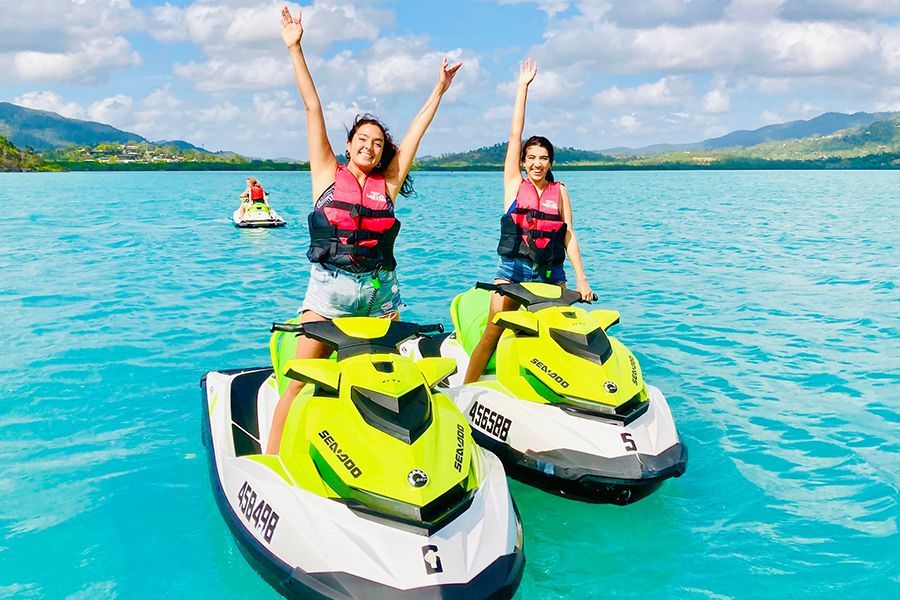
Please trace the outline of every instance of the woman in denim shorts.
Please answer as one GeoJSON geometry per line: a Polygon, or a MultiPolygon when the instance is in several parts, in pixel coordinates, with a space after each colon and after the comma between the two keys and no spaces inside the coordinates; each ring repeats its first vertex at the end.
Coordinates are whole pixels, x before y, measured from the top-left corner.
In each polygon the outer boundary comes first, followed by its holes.
{"type": "MultiPolygon", "coordinates": [[[[522,143],[527,91],[537,72],[537,64],[527,58],[521,66],[513,117],[504,167],[504,202],[505,214],[501,220],[500,259],[495,283],[544,282],[565,287],[566,277],[563,263],[567,255],[577,276],[577,289],[586,301],[594,296],[585,276],[573,223],[571,201],[564,185],[555,181],[552,175],[553,145],[545,138],[536,135],[522,143]],[[522,177],[523,166],[527,177],[522,177]]],[[[469,383],[478,380],[495,349],[503,330],[492,321],[497,312],[519,309],[519,303],[495,293],[491,297],[489,317],[485,330],[470,359],[464,382],[469,383]]]]}
{"type": "MultiPolygon", "coordinates": [[[[408,176],[418,147],[461,63],[450,67],[446,58],[439,71],[438,81],[424,105],[415,117],[399,146],[395,145],[385,126],[369,114],[358,116],[348,133],[346,145],[347,165],[339,165],[328,139],[322,107],[302,51],[301,40],[304,31],[299,13],[296,17],[284,6],[281,15],[282,36],[290,52],[296,82],[306,110],[309,158],[314,208],[309,218],[310,246],[307,256],[313,262],[308,289],[301,310],[301,322],[320,321],[345,316],[366,316],[395,317],[402,306],[396,275],[393,247],[400,225],[394,214],[394,202],[398,195],[407,196],[413,192],[408,176]]],[[[292,380],[276,406],[266,452],[277,453],[280,446],[285,419],[302,383],[292,380]]],[[[297,345],[297,358],[317,358],[330,356],[331,349],[317,341],[300,336],[297,345]]]]}

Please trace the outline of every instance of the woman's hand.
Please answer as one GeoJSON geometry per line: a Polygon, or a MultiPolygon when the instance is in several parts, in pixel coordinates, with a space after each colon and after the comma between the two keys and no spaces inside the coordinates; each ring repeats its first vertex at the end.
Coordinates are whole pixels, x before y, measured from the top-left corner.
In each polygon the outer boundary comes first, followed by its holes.
{"type": "Polygon", "coordinates": [[[439,74],[438,85],[441,94],[445,93],[449,88],[455,75],[462,65],[462,61],[449,68],[449,62],[446,56],[443,60],[439,74]]]}
{"type": "Polygon", "coordinates": [[[527,58],[520,66],[520,70],[519,85],[523,85],[527,87],[534,79],[536,75],[538,66],[536,61],[532,61],[532,58],[527,58]]]}
{"type": "Polygon", "coordinates": [[[593,301],[594,294],[591,288],[586,279],[578,279],[576,286],[577,291],[581,294],[583,300],[588,301],[593,301]]]}
{"type": "Polygon", "coordinates": [[[296,17],[292,16],[287,6],[283,6],[281,14],[282,37],[287,47],[299,46],[303,31],[301,20],[302,11],[298,8],[298,13],[296,17]]]}

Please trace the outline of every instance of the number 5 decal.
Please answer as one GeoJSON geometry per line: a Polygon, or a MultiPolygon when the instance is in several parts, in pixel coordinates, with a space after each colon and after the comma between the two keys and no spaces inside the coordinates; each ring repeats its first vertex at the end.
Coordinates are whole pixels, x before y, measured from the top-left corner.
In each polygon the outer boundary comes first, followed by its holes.
{"type": "Polygon", "coordinates": [[[627,451],[637,451],[637,447],[635,442],[632,438],[630,433],[625,432],[621,434],[621,438],[624,444],[627,451]]]}

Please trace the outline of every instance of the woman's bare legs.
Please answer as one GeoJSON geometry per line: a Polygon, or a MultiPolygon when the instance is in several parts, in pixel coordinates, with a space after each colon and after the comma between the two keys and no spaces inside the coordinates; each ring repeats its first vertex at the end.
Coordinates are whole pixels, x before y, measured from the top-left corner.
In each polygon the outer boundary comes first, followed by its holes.
{"type": "MultiPolygon", "coordinates": [[[[266,454],[277,454],[279,450],[286,418],[295,398],[302,388],[304,383],[291,378],[285,391],[280,397],[275,410],[266,449],[266,454]]],[[[296,352],[295,357],[299,359],[312,358],[326,358],[331,355],[332,349],[318,341],[308,337],[298,335],[296,352]]],[[[319,322],[329,320],[314,312],[307,310],[302,313],[301,323],[319,322]]]]}
{"type": "MultiPolygon", "coordinates": [[[[496,292],[492,294],[487,325],[480,341],[472,353],[466,372],[464,383],[471,383],[479,379],[496,348],[503,331],[503,328],[493,323],[494,316],[499,312],[515,310],[519,309],[519,303],[496,292]]],[[[495,283],[510,283],[504,280],[495,280],[495,283]]]]}

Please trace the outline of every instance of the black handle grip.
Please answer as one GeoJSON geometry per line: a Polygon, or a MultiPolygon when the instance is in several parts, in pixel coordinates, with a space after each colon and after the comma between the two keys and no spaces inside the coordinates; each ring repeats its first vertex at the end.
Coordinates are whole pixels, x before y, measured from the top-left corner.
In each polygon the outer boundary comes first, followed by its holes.
{"type": "Polygon", "coordinates": [[[598,300],[599,298],[597,295],[592,293],[591,297],[588,301],[582,298],[577,300],[577,302],[588,303],[594,302],[598,300]]]}
{"type": "Polygon", "coordinates": [[[303,324],[277,323],[273,322],[269,332],[281,331],[283,332],[300,333],[304,333],[303,324]]]}
{"type": "Polygon", "coordinates": [[[440,323],[436,324],[419,325],[417,332],[420,334],[431,333],[444,333],[444,326],[440,323]]]}
{"type": "Polygon", "coordinates": [[[493,291],[497,291],[499,287],[497,284],[480,282],[476,282],[475,287],[477,289],[481,289],[493,291]]]}

